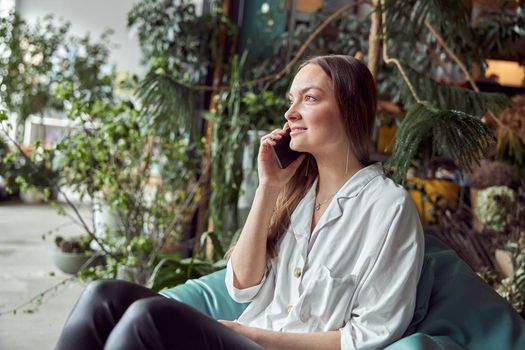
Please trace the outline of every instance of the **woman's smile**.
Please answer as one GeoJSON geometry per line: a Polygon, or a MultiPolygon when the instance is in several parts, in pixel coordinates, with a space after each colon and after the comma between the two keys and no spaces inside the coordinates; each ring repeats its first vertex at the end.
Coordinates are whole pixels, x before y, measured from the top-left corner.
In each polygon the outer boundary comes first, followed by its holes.
{"type": "Polygon", "coordinates": [[[307,128],[296,127],[292,127],[294,128],[291,128],[291,132],[290,134],[291,136],[295,136],[302,133],[306,132],[307,128]]]}

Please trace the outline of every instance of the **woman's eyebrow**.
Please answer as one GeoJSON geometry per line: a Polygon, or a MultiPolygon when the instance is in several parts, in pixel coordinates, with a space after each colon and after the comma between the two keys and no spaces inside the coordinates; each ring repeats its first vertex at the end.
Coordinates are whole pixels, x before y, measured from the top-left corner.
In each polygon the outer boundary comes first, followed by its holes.
{"type": "MultiPolygon", "coordinates": [[[[313,86],[308,86],[303,88],[299,90],[299,93],[302,94],[309,90],[314,89],[318,90],[322,92],[324,92],[324,91],[321,87],[312,85],[313,86]]],[[[292,96],[292,94],[290,90],[288,93],[288,96],[292,96]]]]}

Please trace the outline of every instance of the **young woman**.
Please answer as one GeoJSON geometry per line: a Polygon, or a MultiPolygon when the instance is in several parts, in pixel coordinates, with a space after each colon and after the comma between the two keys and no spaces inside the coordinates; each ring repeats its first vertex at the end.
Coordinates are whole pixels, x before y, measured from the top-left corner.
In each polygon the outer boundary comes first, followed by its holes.
{"type": "Polygon", "coordinates": [[[349,56],[322,56],[306,61],[297,72],[289,91],[290,107],[284,115],[291,130],[290,148],[305,153],[284,169],[279,168],[272,147],[286,132],[280,128],[261,138],[258,159],[259,184],[249,216],[228,262],[226,280],[228,290],[234,301],[251,303],[236,322],[216,321],[183,304],[163,297],[143,287],[120,281],[95,282],[85,290],[67,322],[56,349],[160,349],[370,349],[383,348],[402,336],[412,319],[416,297],[416,289],[423,261],[423,233],[416,209],[406,191],[385,176],[380,163],[372,164],[369,158],[369,144],[375,115],[376,97],[373,78],[364,64],[349,56]]]}

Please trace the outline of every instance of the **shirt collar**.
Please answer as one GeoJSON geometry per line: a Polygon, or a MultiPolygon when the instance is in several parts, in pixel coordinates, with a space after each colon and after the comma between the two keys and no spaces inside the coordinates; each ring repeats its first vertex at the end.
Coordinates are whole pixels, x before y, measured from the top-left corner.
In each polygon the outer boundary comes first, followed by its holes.
{"type": "Polygon", "coordinates": [[[383,168],[381,163],[377,162],[361,169],[357,172],[350,178],[347,181],[338,191],[335,196],[337,198],[351,198],[357,196],[360,192],[372,179],[376,177],[384,174],[383,168]]]}
{"type": "MultiPolygon", "coordinates": [[[[357,196],[366,185],[374,178],[384,174],[383,168],[381,163],[377,162],[359,170],[344,184],[334,196],[338,204],[331,203],[329,207],[316,226],[316,231],[328,223],[340,217],[343,212],[343,203],[344,199],[349,199],[357,196]]],[[[302,236],[307,238],[310,233],[312,215],[313,213],[313,203],[315,200],[315,193],[318,181],[317,177],[304,197],[299,203],[291,216],[290,223],[292,231],[296,237],[302,236]]]]}

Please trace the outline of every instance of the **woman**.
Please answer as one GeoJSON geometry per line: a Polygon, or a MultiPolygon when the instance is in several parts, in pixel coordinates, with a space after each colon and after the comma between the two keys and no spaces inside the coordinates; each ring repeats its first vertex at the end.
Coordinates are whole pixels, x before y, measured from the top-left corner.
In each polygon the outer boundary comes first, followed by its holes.
{"type": "Polygon", "coordinates": [[[272,147],[285,134],[284,130],[276,130],[262,138],[258,158],[259,184],[249,216],[228,262],[225,286],[234,300],[251,303],[236,322],[222,321],[217,322],[185,305],[162,297],[146,288],[119,281],[95,283],[86,289],[66,324],[57,349],[78,348],[77,344],[87,344],[85,348],[132,349],[262,349],[369,349],[382,348],[401,337],[411,321],[415,304],[416,288],[423,261],[423,234],[416,210],[406,191],[385,177],[380,164],[370,164],[369,143],[374,120],[376,101],[374,80],[365,65],[349,56],[320,56],[305,62],[296,75],[289,91],[290,107],[284,115],[291,130],[290,148],[305,153],[284,169],[279,168],[272,147]]]}

